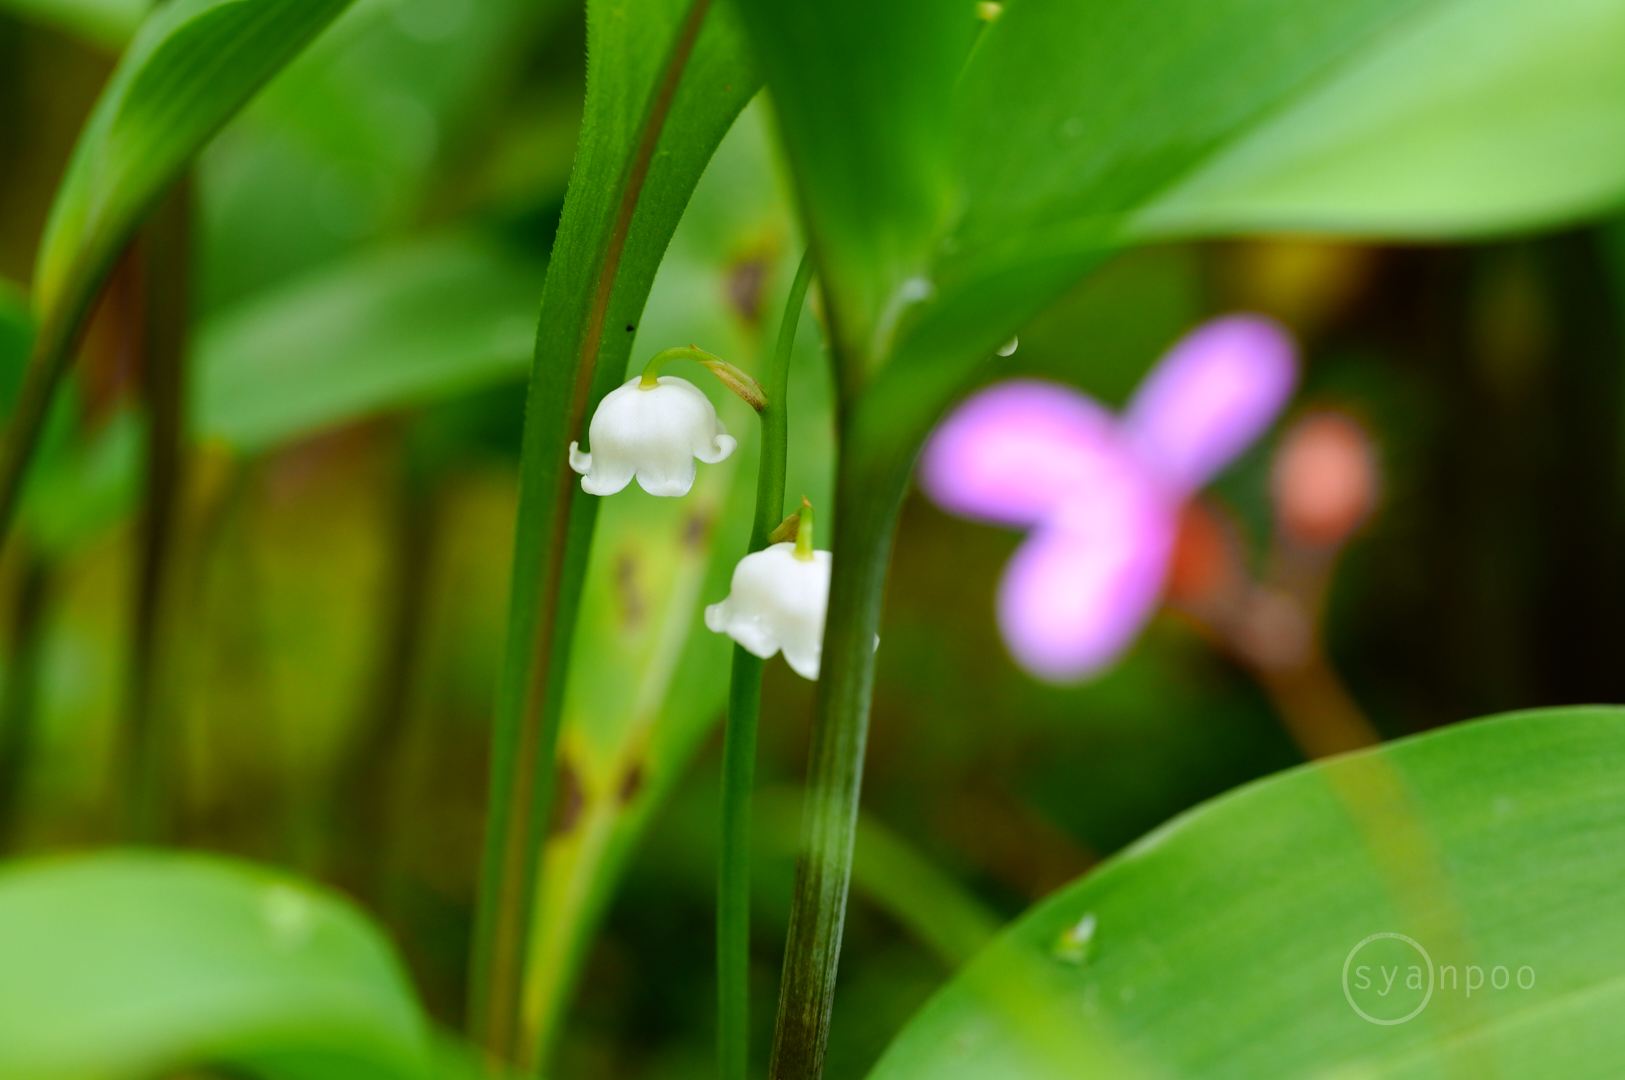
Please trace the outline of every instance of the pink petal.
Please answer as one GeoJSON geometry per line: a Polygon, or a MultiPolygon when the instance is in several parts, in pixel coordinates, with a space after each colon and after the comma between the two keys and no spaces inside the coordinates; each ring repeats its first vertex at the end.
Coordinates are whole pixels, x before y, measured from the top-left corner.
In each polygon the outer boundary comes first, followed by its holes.
{"type": "Polygon", "coordinates": [[[1261,316],[1241,314],[1210,320],[1180,339],[1145,379],[1124,415],[1123,429],[1148,467],[1174,489],[1187,493],[1196,490],[1263,433],[1289,399],[1296,380],[1296,347],[1289,333],[1274,321],[1261,316]]]}
{"type": "Polygon", "coordinates": [[[1045,519],[1060,501],[1083,497],[1100,484],[1100,474],[1123,454],[1115,421],[1106,409],[1081,392],[1054,383],[1016,379],[989,387],[964,402],[940,425],[927,444],[918,470],[921,487],[935,502],[951,513],[1009,526],[1031,526],[1045,519]]]}
{"type": "Polygon", "coordinates": [[[999,591],[998,615],[1005,642],[1018,663],[1033,676],[1052,682],[1073,682],[1105,669],[1131,644],[1155,608],[1164,583],[1177,523],[1177,507],[1156,493],[1149,482],[1126,475],[1111,491],[1065,505],[1050,523],[1032,531],[1006,568],[999,591]]]}

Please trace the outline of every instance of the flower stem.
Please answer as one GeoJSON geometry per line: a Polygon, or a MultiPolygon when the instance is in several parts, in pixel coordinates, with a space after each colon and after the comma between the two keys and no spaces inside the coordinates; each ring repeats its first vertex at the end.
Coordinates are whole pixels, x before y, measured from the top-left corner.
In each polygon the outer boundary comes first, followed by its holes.
{"type": "Polygon", "coordinates": [[[147,222],[138,245],[144,308],[140,393],[147,416],[146,487],[141,523],[137,586],[132,617],[124,738],[124,835],[135,842],[160,843],[169,833],[167,789],[173,786],[170,774],[172,732],[166,724],[162,704],[169,659],[166,634],[176,558],[176,536],[185,484],[185,350],[188,319],[188,250],[190,241],[191,183],[184,177],[147,222]]]}
{"type": "MultiPolygon", "coordinates": [[[[717,919],[718,1002],[719,1012],[718,1038],[721,1080],[745,1080],[749,1068],[749,850],[750,816],[763,661],[741,647],[734,646],[723,754],[722,828],[717,919]]],[[[749,550],[755,553],[768,545],[771,532],[779,525],[784,499],[787,434],[786,396],[789,361],[812,273],[811,255],[804,255],[790,290],[773,357],[766,374],[765,405],[760,411],[762,433],[757,494],[749,550]]]]}
{"type": "Polygon", "coordinates": [[[658,383],[659,372],[667,362],[678,359],[692,359],[700,363],[723,362],[720,358],[693,345],[670,348],[657,353],[646,365],[639,382],[639,388],[646,390],[654,388],[658,383]]]}

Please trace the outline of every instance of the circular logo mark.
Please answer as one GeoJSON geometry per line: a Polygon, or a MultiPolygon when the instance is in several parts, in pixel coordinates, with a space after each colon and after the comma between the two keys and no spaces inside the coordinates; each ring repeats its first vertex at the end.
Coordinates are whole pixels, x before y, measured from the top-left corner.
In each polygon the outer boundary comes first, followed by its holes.
{"type": "Polygon", "coordinates": [[[1360,1017],[1373,1024],[1391,1026],[1405,1023],[1421,1013],[1430,1001],[1434,988],[1434,971],[1431,959],[1425,949],[1414,939],[1398,933],[1384,932],[1370,935],[1355,945],[1346,958],[1342,973],[1342,984],[1346,1000],[1360,1017]],[[1427,973],[1426,992],[1421,1001],[1406,1015],[1393,1019],[1384,1019],[1370,1015],[1356,1002],[1349,985],[1349,973],[1357,954],[1370,943],[1384,939],[1390,939],[1405,943],[1421,955],[1423,962],[1421,966],[1427,973]]]}

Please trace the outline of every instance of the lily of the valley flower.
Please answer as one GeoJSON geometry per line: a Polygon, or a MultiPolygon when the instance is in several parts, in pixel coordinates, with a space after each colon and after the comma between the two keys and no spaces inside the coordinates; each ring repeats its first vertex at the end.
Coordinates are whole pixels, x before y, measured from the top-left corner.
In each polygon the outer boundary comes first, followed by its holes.
{"type": "Polygon", "coordinates": [[[1288,399],[1296,378],[1295,346],[1281,326],[1261,317],[1238,315],[1213,320],[1187,335],[1153,368],[1120,418],[1083,393],[1057,384],[1024,379],[995,385],[966,401],[935,432],[921,460],[920,485],[941,507],[963,516],[1030,531],[1006,569],[997,599],[1000,628],[1013,656],[1030,673],[1053,682],[1073,681],[1104,669],[1129,645],[1156,606],[1167,576],[1181,509],[1186,500],[1265,430],[1288,399]]]}
{"type": "Polygon", "coordinates": [[[812,681],[818,678],[833,554],[812,548],[813,527],[811,506],[804,499],[795,542],[779,542],[746,556],[736,565],[728,597],[704,610],[707,629],[727,635],[752,654],[766,660],[782,649],[786,662],[798,674],[812,681]]]}
{"type": "Polygon", "coordinates": [[[635,476],[640,486],[652,496],[679,497],[689,493],[697,474],[695,459],[711,465],[725,460],[737,446],[704,393],[684,378],[658,375],[661,365],[678,357],[694,358],[712,370],[732,390],[759,410],[764,406],[759,387],[745,373],[693,346],[663,351],[651,360],[641,377],[630,380],[604,397],[587,430],[592,452],[582,452],[573,441],[568,456],[572,469],[583,476],[583,491],[605,497],[620,492],[635,476]]]}

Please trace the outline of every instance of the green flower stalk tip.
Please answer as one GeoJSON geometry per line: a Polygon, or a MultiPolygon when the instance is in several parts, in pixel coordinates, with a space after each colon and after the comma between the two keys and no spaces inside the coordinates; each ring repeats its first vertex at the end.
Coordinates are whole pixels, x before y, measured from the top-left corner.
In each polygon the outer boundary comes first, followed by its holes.
{"type": "Polygon", "coordinates": [[[797,515],[798,521],[796,532],[794,557],[801,562],[811,562],[814,558],[813,542],[814,530],[814,514],[810,501],[803,496],[800,509],[797,515]]]}

